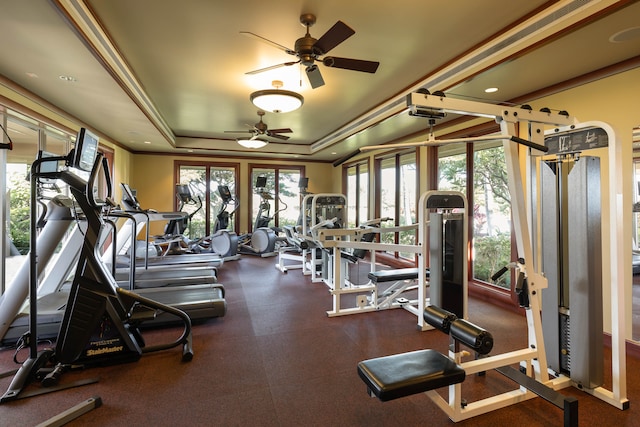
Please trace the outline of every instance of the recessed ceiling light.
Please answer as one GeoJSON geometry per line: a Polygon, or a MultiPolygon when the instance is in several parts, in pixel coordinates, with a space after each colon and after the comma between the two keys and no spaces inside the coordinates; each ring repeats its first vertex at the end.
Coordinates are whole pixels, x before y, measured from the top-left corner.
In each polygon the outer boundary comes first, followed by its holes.
{"type": "Polygon", "coordinates": [[[151,144],[151,142],[149,141],[144,141],[145,144],[151,144]]]}
{"type": "Polygon", "coordinates": [[[496,87],[489,87],[491,88],[487,88],[483,91],[485,91],[485,93],[493,93],[498,91],[498,88],[496,87]]]}
{"type": "Polygon", "coordinates": [[[338,153],[336,152],[331,152],[332,155],[336,155],[338,153]]]}
{"type": "Polygon", "coordinates": [[[622,30],[612,35],[609,39],[610,42],[615,43],[621,43],[640,38],[640,26],[636,26],[638,27],[633,27],[622,30]]]}
{"type": "Polygon", "coordinates": [[[76,82],[77,80],[75,77],[71,76],[64,75],[60,75],[59,78],[60,79],[64,81],[71,82],[76,82]]]}

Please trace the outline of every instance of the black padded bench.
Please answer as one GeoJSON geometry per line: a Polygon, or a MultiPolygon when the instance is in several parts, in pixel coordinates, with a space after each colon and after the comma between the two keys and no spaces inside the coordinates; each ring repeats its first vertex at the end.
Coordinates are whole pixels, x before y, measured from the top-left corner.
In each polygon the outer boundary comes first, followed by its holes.
{"type": "Polygon", "coordinates": [[[387,401],[414,394],[462,382],[465,378],[465,371],[450,358],[435,350],[427,349],[366,360],[358,363],[358,374],[367,386],[370,394],[376,396],[382,401],[387,401]]]}
{"type": "MultiPolygon", "coordinates": [[[[367,386],[370,394],[377,397],[382,401],[386,401],[462,382],[465,378],[465,370],[453,360],[447,356],[435,350],[427,349],[366,360],[358,363],[358,374],[367,386]]],[[[493,346],[493,338],[489,332],[463,319],[458,319],[455,314],[435,306],[430,306],[425,309],[424,316],[425,321],[438,330],[451,335],[452,339],[461,342],[473,349],[480,354],[488,354],[493,346]]]]}
{"type": "Polygon", "coordinates": [[[418,280],[418,268],[402,268],[404,269],[386,270],[381,270],[375,271],[368,273],[368,277],[373,283],[392,282],[406,280],[418,280]]]}
{"type": "MultiPolygon", "coordinates": [[[[370,359],[358,363],[358,374],[367,386],[370,395],[378,397],[382,401],[387,401],[459,383],[465,380],[465,370],[449,357],[434,350],[428,349],[370,359]]],[[[481,355],[489,354],[493,346],[493,338],[489,332],[463,319],[458,319],[455,314],[435,306],[428,306],[423,313],[425,321],[435,328],[450,335],[456,346],[459,342],[471,348],[481,355]]],[[[510,366],[496,368],[496,370],[564,411],[564,427],[578,427],[578,403],[577,399],[563,395],[510,366]]]]}

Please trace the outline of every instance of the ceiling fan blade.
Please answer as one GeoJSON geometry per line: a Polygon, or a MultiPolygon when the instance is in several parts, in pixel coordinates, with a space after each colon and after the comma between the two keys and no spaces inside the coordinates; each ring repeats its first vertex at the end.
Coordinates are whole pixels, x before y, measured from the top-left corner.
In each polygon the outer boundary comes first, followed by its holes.
{"type": "Polygon", "coordinates": [[[301,61],[294,61],[290,62],[287,62],[275,65],[274,65],[259,69],[244,73],[247,75],[252,75],[260,73],[267,71],[285,66],[289,66],[294,65],[300,62],[301,61]]]}
{"type": "Polygon", "coordinates": [[[269,132],[274,133],[292,133],[293,131],[289,128],[281,128],[279,129],[269,129],[269,132]]]}
{"type": "Polygon", "coordinates": [[[313,89],[317,88],[325,84],[321,74],[320,70],[316,64],[306,67],[306,73],[310,84],[313,89]]]}
{"type": "Polygon", "coordinates": [[[280,135],[270,131],[267,131],[267,136],[284,140],[288,140],[290,136],[280,135]]]}
{"type": "Polygon", "coordinates": [[[337,21],[326,33],[317,40],[313,47],[321,52],[320,54],[325,54],[354,34],[355,34],[355,31],[341,21],[337,21]]]}
{"type": "Polygon", "coordinates": [[[295,55],[295,51],[285,46],[279,44],[263,37],[251,32],[244,31],[240,31],[240,34],[246,35],[252,37],[259,39],[261,41],[266,43],[291,55],[295,55]]]}
{"type": "Polygon", "coordinates": [[[370,61],[347,58],[333,57],[324,57],[323,60],[323,64],[328,67],[332,67],[357,71],[372,73],[375,73],[379,65],[379,62],[370,61]]]}
{"type": "Polygon", "coordinates": [[[224,133],[254,133],[254,131],[250,130],[239,130],[235,131],[224,131],[224,133]]]}

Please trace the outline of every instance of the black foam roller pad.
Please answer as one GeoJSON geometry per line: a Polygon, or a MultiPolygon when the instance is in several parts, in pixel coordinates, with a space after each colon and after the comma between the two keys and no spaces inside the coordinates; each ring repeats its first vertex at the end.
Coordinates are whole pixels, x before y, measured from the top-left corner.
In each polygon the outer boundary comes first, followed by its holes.
{"type": "Polygon", "coordinates": [[[451,337],[476,351],[478,353],[484,355],[489,353],[493,346],[493,338],[490,332],[464,319],[458,319],[450,323],[450,331],[451,337]]]}
{"type": "Polygon", "coordinates": [[[439,330],[449,335],[450,324],[458,318],[455,314],[436,306],[432,305],[425,308],[423,315],[424,320],[430,325],[439,330]]]}

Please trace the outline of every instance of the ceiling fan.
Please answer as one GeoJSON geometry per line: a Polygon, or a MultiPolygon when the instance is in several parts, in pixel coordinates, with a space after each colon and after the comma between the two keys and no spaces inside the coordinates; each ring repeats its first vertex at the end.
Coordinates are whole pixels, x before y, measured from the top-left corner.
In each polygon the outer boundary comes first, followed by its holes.
{"type": "Polygon", "coordinates": [[[225,133],[251,133],[254,135],[250,138],[253,140],[261,136],[266,136],[283,140],[288,140],[290,136],[282,135],[280,133],[292,133],[293,131],[289,128],[272,129],[268,129],[268,125],[263,122],[262,118],[266,113],[263,111],[258,111],[257,113],[260,118],[259,122],[258,122],[253,125],[247,125],[250,129],[246,130],[230,131],[225,131],[225,133]]]}
{"type": "Polygon", "coordinates": [[[284,66],[299,64],[306,66],[306,74],[313,89],[325,84],[319,68],[315,62],[320,61],[324,66],[371,73],[375,73],[379,65],[379,62],[347,58],[327,56],[320,58],[356,32],[340,20],[317,40],[309,34],[309,28],[317,21],[314,14],[301,14],[300,21],[306,28],[305,36],[296,40],[294,49],[288,48],[251,32],[242,31],[241,34],[255,37],[291,55],[295,55],[299,60],[279,64],[248,72],[245,74],[255,74],[284,66]]]}

